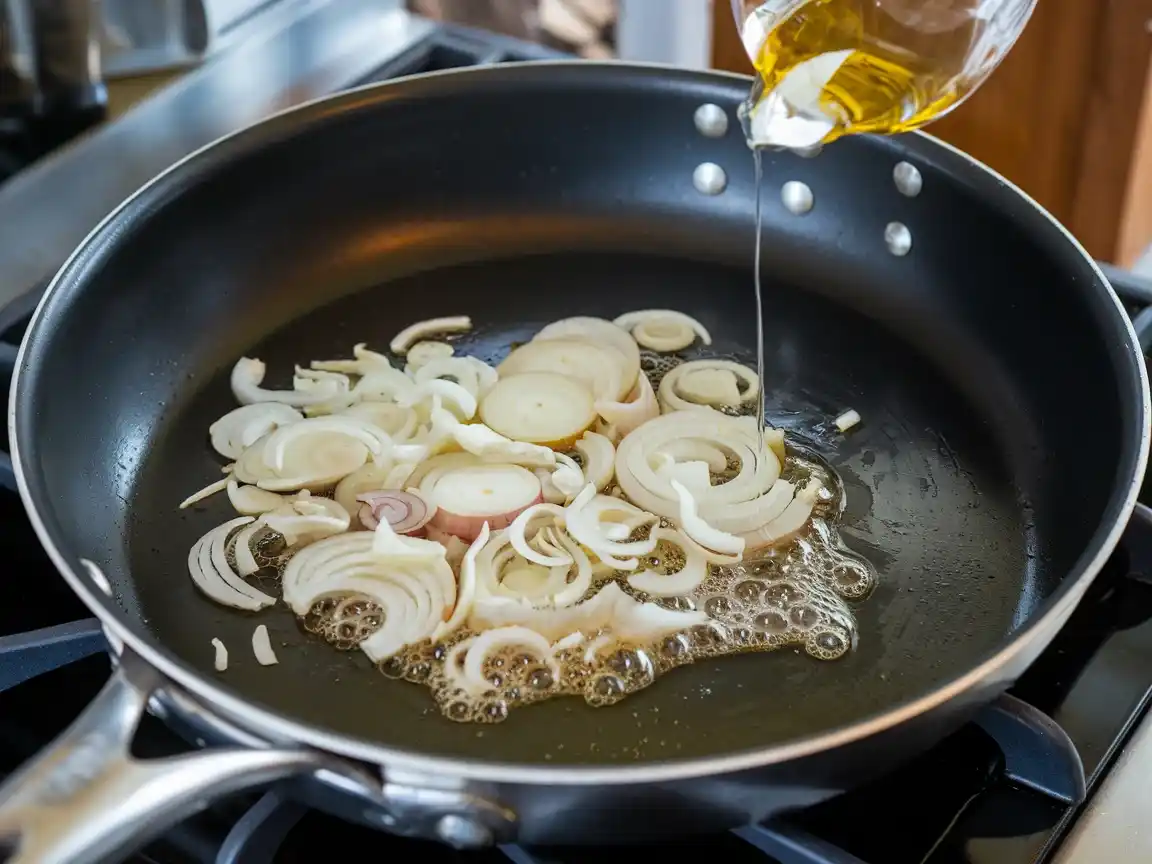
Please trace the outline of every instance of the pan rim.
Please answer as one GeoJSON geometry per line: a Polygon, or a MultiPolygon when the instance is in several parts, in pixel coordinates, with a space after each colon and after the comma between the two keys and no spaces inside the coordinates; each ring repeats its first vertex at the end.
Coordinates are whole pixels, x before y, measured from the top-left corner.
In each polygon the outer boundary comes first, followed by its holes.
{"type": "MultiPolygon", "coordinates": [[[[1112,301],[1127,334],[1126,348],[1132,349],[1141,398],[1134,420],[1139,426],[1139,443],[1126,490],[1117,485],[1086,550],[1064,578],[1058,592],[997,651],[979,665],[908,702],[852,724],[780,744],[716,756],[642,764],[552,766],[473,760],[390,747],[361,738],[336,733],[273,711],[224,688],[180,659],[157,639],[122,621],[109,597],[94,590],[78,556],[65,551],[66,537],[58,540],[43,518],[26,468],[16,406],[24,400],[27,354],[31,338],[21,342],[11,386],[7,417],[12,461],[20,496],[39,541],[71,589],[101,621],[106,631],[163,674],[165,679],[206,710],[234,721],[261,738],[311,747],[392,770],[486,782],[539,785],[569,785],[657,783],[740,772],[794,761],[874,736],[921,716],[997,677],[998,671],[1032,649],[1050,626],[1064,622],[1110,556],[1131,516],[1149,459],[1152,407],[1148,374],[1139,352],[1136,334],[1122,304],[1093,259],[1069,231],[1028,194],[989,167],[955,147],[922,131],[910,134],[958,157],[1021,198],[1057,229],[1088,264],[1112,301]]],[[[363,85],[289,107],[197,149],[158,174],[116,207],[94,227],[54,275],[32,317],[26,334],[34,334],[52,297],[62,288],[74,262],[131,207],[203,154],[233,139],[258,135],[275,119],[309,112],[417,80],[448,79],[461,75],[494,77],[532,75],[536,69],[627,70],[671,75],[680,80],[750,84],[750,76],[714,70],[692,70],[667,64],[624,61],[550,60],[442,70],[363,85]]]]}

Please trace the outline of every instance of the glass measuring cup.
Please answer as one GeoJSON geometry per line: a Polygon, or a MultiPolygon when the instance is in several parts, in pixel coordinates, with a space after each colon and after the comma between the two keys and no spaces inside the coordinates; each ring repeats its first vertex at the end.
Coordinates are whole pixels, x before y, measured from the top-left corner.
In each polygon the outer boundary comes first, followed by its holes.
{"type": "Polygon", "coordinates": [[[956,108],[984,82],[1023,31],[1037,0],[731,0],[744,47],[760,77],[742,113],[749,141],[756,146],[806,148],[854,133],[898,133],[918,128],[956,108]]]}

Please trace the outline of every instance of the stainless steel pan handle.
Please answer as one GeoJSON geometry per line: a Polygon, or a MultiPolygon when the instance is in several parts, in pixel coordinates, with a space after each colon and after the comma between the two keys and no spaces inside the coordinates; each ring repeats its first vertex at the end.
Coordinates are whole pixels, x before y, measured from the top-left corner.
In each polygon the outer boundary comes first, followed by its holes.
{"type": "Polygon", "coordinates": [[[131,741],[151,695],[165,682],[157,671],[126,649],[109,682],[85,711],[57,740],[0,787],[0,850],[10,850],[7,864],[86,864],[119,859],[223,795],[289,777],[318,772],[335,772],[371,795],[373,782],[368,773],[328,755],[302,749],[215,749],[184,756],[140,761],[130,754],[131,741]]]}

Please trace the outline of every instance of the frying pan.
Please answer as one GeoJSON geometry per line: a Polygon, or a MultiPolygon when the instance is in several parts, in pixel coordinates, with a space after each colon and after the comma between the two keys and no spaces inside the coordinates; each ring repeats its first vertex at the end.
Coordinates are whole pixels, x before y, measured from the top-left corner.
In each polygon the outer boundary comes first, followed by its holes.
{"type": "Polygon", "coordinates": [[[811,160],[788,153],[764,154],[764,319],[769,419],[831,460],[846,484],[845,541],[879,568],[879,588],[859,609],[860,645],[846,658],[825,664],[786,650],[697,663],[609,709],[564,699],[513,712],[505,723],[477,728],[442,719],[423,688],[384,678],[358,652],[340,653],[302,632],[284,609],[252,615],[221,608],[197,594],[185,570],[189,545],[230,513],[220,500],[182,513],[178,501],[220,475],[205,438],[208,424],[233,406],[226,375],[239,355],[258,356],[283,377],[295,362],[346,354],[354,342],[382,345],[405,324],[433,316],[469,313],[478,324],[461,349],[493,361],[548,321],[579,313],[611,317],[633,308],[668,307],[694,314],[716,335],[715,354],[753,356],[753,162],[734,117],[749,81],[737,76],[584,61],[510,66],[420,76],[325,99],[285,113],[204,149],[152,182],[103,223],[65,265],[40,305],[22,348],[9,414],[16,474],[39,537],[72,587],[104,622],[118,665],[109,686],[62,742],[0,790],[0,834],[11,837],[22,861],[89,861],[120,850],[224,792],[292,776],[299,794],[350,819],[469,847],[514,838],[522,842],[607,842],[729,827],[817,801],[894,766],[947,734],[1010,684],[1059,630],[1114,545],[1133,505],[1148,452],[1148,382],[1132,330],[1110,286],[1073,238],[1022,192],[963,154],[924,135],[844,140],[811,160]],[[138,763],[126,755],[126,740],[149,699],[153,710],[210,750],[169,763],[138,763]],[[256,622],[268,624],[280,664],[261,668],[245,650],[256,622]],[[779,194],[785,181],[805,182],[815,195],[812,211],[796,216],[779,194]],[[849,436],[828,433],[829,419],[852,407],[865,419],[849,436]],[[904,195],[892,178],[902,161],[920,172],[922,191],[904,195]],[[213,636],[233,648],[227,673],[213,672],[213,636]],[[910,251],[887,244],[895,222],[910,234],[910,251]]]}

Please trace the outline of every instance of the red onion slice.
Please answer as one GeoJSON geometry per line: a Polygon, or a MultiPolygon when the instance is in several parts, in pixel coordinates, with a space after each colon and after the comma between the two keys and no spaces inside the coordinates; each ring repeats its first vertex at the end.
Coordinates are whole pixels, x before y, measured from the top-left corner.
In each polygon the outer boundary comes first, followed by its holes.
{"type": "Polygon", "coordinates": [[[364,503],[358,513],[361,523],[370,530],[375,530],[381,519],[386,520],[396,534],[410,534],[423,528],[431,519],[436,512],[420,497],[412,493],[396,490],[384,490],[359,494],[355,499],[364,503]]]}

